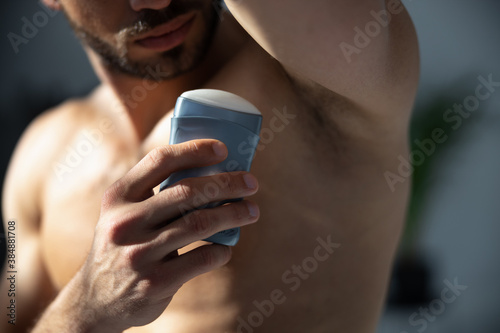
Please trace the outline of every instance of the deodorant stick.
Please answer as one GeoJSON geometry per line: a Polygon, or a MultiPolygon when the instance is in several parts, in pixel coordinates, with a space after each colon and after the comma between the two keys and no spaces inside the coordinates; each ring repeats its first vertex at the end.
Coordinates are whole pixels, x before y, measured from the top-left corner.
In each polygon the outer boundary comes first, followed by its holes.
{"type": "MultiPolygon", "coordinates": [[[[160,191],[185,178],[213,175],[219,173],[237,171],[250,171],[251,164],[258,144],[262,118],[261,114],[256,107],[246,100],[234,94],[219,90],[205,89],[184,92],[177,100],[171,122],[170,145],[196,139],[216,139],[222,141],[228,148],[228,157],[221,163],[205,167],[188,169],[173,173],[161,184],[160,191]]],[[[240,234],[240,227],[219,232],[205,240],[215,243],[232,246],[238,242],[240,234]]],[[[207,184],[203,190],[196,194],[199,198],[208,197],[215,192],[220,190],[221,184],[207,184]]],[[[194,209],[211,208],[232,201],[243,200],[241,198],[195,207],[181,207],[181,212],[185,214],[194,209]]]]}

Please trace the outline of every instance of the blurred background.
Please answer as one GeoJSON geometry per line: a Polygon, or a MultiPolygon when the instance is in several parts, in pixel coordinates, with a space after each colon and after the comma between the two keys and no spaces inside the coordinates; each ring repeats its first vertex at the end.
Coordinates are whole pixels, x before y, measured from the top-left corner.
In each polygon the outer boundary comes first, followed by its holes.
{"type": "MultiPolygon", "coordinates": [[[[420,41],[422,65],[420,86],[411,127],[412,152],[423,151],[415,140],[422,142],[430,138],[433,130],[442,129],[450,139],[436,146],[434,153],[426,154],[422,164],[414,169],[412,176],[414,184],[407,226],[395,266],[387,304],[379,325],[378,333],[444,332],[448,333],[465,332],[500,333],[500,199],[500,86],[485,100],[480,102],[477,110],[459,120],[450,121],[452,107],[471,101],[480,82],[478,76],[500,82],[500,0],[408,0],[404,2],[414,20],[420,41]],[[452,291],[449,286],[460,285],[452,291]]],[[[62,14],[49,15],[36,0],[1,1],[0,40],[0,134],[1,138],[0,175],[2,184],[9,159],[17,141],[27,125],[36,115],[70,97],[84,96],[97,84],[97,80],[78,42],[70,30],[62,14]],[[39,26],[15,49],[8,38],[13,33],[22,37],[23,17],[31,21],[37,14],[39,26]]],[[[4,241],[2,240],[0,253],[4,259],[4,241]]]]}

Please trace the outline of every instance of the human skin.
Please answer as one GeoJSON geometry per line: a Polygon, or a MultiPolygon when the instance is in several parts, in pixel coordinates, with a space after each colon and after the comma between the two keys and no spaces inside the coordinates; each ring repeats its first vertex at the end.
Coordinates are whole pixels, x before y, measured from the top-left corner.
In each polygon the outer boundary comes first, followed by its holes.
{"type": "MultiPolygon", "coordinates": [[[[382,11],[388,4],[381,1],[338,3],[327,1],[289,1],[285,3],[258,1],[227,1],[236,21],[226,14],[217,29],[213,44],[200,64],[191,71],[168,80],[148,82],[151,88],[143,100],[126,100],[135,87],[145,85],[142,78],[120,73],[100,61],[99,55],[90,48],[85,48],[102,84],[86,99],[69,101],[37,118],[22,137],[11,163],[4,190],[4,219],[16,218],[19,228],[19,307],[16,327],[0,322],[2,331],[22,332],[34,325],[33,332],[167,332],[236,332],[239,317],[245,320],[255,309],[254,301],[267,300],[274,289],[282,290],[287,299],[255,330],[259,332],[373,332],[383,304],[388,278],[404,219],[409,183],[402,183],[393,194],[388,188],[383,173],[397,168],[399,155],[407,155],[408,122],[418,81],[418,53],[413,27],[405,11],[393,16],[391,23],[348,65],[338,45],[354,38],[353,28],[371,21],[370,10],[382,11]],[[200,141],[179,146],[168,146],[168,120],[176,99],[183,91],[198,88],[213,88],[233,92],[249,100],[264,114],[263,128],[274,129],[274,137],[258,150],[251,170],[259,186],[249,190],[240,174],[225,177],[224,198],[253,196],[247,200],[167,223],[182,200],[189,203],[195,190],[216,179],[194,178],[169,191],[157,193],[157,186],[171,171],[195,164],[216,163],[217,159],[210,151],[212,141],[200,141]],[[68,154],[66,148],[78,146],[84,132],[101,128],[104,119],[114,126],[79,166],[59,177],[54,170],[54,162],[63,162],[68,154]],[[330,236],[340,247],[311,273],[295,269],[300,285],[290,283],[285,273],[313,254],[319,237],[330,236]],[[243,227],[240,243],[229,252],[226,247],[195,242],[216,231],[255,222],[247,204],[261,212],[258,224],[243,227]],[[291,116],[285,122],[274,110],[291,116]]],[[[112,44],[119,28],[129,23],[144,9],[158,10],[170,6],[172,1],[67,1],[46,2],[54,8],[63,7],[70,18],[112,44]]],[[[159,61],[158,53],[130,43],[129,57],[136,61],[159,61]]],[[[204,34],[202,20],[196,21],[184,43],[192,46],[204,34]]],[[[176,71],[166,62],[162,71],[176,71]]],[[[8,287],[2,278],[2,296],[8,287]]],[[[207,11],[211,2],[200,1],[207,11]]]]}

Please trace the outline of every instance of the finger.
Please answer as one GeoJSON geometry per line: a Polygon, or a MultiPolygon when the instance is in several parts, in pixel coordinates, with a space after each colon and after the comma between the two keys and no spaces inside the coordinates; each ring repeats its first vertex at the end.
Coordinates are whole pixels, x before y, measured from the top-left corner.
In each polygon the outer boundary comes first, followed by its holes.
{"type": "Polygon", "coordinates": [[[158,147],[151,151],[120,180],[120,185],[124,187],[121,191],[122,195],[127,198],[133,200],[142,200],[150,196],[152,189],[162,182],[172,173],[180,170],[211,165],[221,162],[227,157],[227,149],[223,143],[219,141],[210,139],[201,139],[199,140],[193,140],[178,144],[158,147]]]}
{"type": "Polygon", "coordinates": [[[194,211],[182,217],[160,230],[157,237],[150,243],[151,259],[158,260],[162,258],[167,254],[192,243],[209,237],[220,231],[243,226],[256,222],[260,214],[258,206],[255,202],[246,200],[232,203],[221,206],[194,211]]]}
{"type": "Polygon", "coordinates": [[[161,291],[166,294],[171,293],[173,289],[177,289],[183,284],[195,277],[218,268],[226,264],[231,259],[231,249],[227,246],[215,244],[201,246],[194,249],[177,257],[164,262],[163,267],[159,270],[157,275],[159,282],[163,287],[161,291]]]}
{"type": "Polygon", "coordinates": [[[196,208],[212,202],[217,202],[244,197],[254,194],[258,189],[258,183],[255,177],[249,173],[245,172],[231,172],[229,173],[222,173],[210,176],[187,178],[176,183],[146,201],[147,209],[151,212],[150,217],[143,227],[153,229],[160,224],[186,214],[196,208]]]}

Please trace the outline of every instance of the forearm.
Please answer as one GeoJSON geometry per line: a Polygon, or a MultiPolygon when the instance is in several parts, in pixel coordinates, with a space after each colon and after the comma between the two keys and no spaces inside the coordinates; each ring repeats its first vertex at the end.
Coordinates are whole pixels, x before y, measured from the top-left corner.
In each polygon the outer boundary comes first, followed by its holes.
{"type": "Polygon", "coordinates": [[[85,290],[83,290],[80,275],[78,273],[65,287],[45,311],[37,322],[31,333],[43,333],[54,332],[67,333],[98,333],[102,332],[113,333],[123,332],[123,328],[115,328],[105,324],[104,313],[97,311],[85,296],[85,290]]]}

